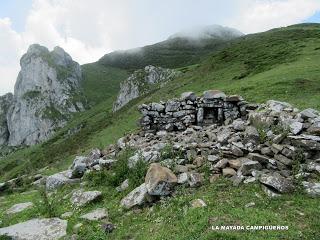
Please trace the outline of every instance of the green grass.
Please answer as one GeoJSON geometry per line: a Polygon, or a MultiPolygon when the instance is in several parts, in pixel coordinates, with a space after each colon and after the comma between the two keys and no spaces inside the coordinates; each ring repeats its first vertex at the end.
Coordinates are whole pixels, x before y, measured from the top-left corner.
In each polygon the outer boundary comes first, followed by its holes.
{"type": "Polygon", "coordinates": [[[143,68],[148,65],[160,66],[166,68],[174,68],[183,67],[200,62],[200,61],[211,53],[216,52],[225,47],[230,39],[208,39],[195,42],[182,38],[176,38],[172,39],[169,39],[162,42],[140,48],[127,51],[117,51],[106,55],[99,60],[102,65],[115,67],[132,71],[143,68]]]}
{"type": "Polygon", "coordinates": [[[84,90],[84,93],[90,104],[93,106],[111,97],[112,98],[117,95],[120,89],[120,82],[126,79],[128,75],[127,71],[112,67],[104,66],[98,63],[89,63],[91,64],[86,64],[82,66],[83,77],[82,86],[84,90]]]}
{"type": "MultiPolygon", "coordinates": [[[[93,203],[81,209],[74,208],[69,201],[71,188],[60,189],[54,198],[61,200],[55,204],[56,217],[67,211],[73,211],[74,215],[68,220],[68,233],[72,235],[72,227],[79,222],[85,223],[79,233],[80,239],[127,239],[131,238],[138,239],[175,239],[179,240],[202,239],[313,239],[319,239],[320,235],[319,230],[320,222],[317,216],[320,214],[319,200],[312,198],[300,193],[285,195],[278,199],[268,199],[257,184],[241,185],[235,188],[229,180],[221,179],[213,184],[207,184],[197,189],[187,189],[179,186],[176,196],[164,199],[156,203],[151,207],[146,207],[138,212],[122,210],[119,205],[120,201],[130,190],[120,193],[116,192],[114,187],[98,184],[87,189],[94,190],[99,190],[103,192],[103,200],[97,203],[93,203]],[[118,226],[113,233],[107,235],[102,231],[98,222],[89,222],[79,219],[79,216],[99,207],[107,208],[109,215],[109,221],[118,226]],[[289,231],[213,231],[210,227],[222,225],[274,225],[289,226],[289,231]],[[208,206],[202,209],[194,209],[190,208],[190,202],[198,198],[204,199],[208,206]],[[256,206],[249,208],[244,206],[250,202],[254,202],[256,206]]],[[[43,217],[47,216],[42,209],[43,202],[39,192],[22,195],[10,195],[1,200],[0,217],[3,221],[0,227],[11,225],[35,217],[43,217]],[[14,204],[31,200],[38,206],[12,216],[7,216],[4,212],[14,204]]]]}

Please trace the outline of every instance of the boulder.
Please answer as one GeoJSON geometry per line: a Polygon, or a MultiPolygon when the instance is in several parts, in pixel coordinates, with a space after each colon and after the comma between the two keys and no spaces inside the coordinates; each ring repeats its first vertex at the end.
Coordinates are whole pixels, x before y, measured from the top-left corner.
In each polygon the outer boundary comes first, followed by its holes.
{"type": "Polygon", "coordinates": [[[198,187],[202,185],[203,179],[202,175],[198,173],[190,173],[188,178],[188,182],[190,187],[198,187]]]}
{"type": "Polygon", "coordinates": [[[169,100],[166,105],[166,107],[165,111],[168,112],[175,112],[179,110],[180,106],[180,102],[176,100],[169,100]]]}
{"type": "Polygon", "coordinates": [[[255,127],[251,126],[247,126],[244,133],[244,138],[245,142],[249,143],[258,144],[260,141],[260,137],[259,133],[255,127]]]}
{"type": "Polygon", "coordinates": [[[239,169],[241,167],[242,163],[240,160],[236,159],[234,160],[230,160],[228,161],[229,167],[233,168],[234,169],[239,169]]]}
{"type": "Polygon", "coordinates": [[[218,132],[217,135],[217,141],[220,143],[226,143],[230,137],[232,133],[229,128],[224,128],[218,132]]]}
{"type": "Polygon", "coordinates": [[[234,130],[239,131],[244,131],[246,127],[246,123],[242,120],[241,119],[237,119],[233,121],[232,126],[234,130]]]}
{"type": "Polygon", "coordinates": [[[86,165],[85,163],[78,163],[80,164],[75,164],[72,169],[72,174],[71,178],[81,178],[84,174],[86,171],[87,166],[86,165]]]}
{"type": "Polygon", "coordinates": [[[207,100],[220,99],[226,100],[224,99],[226,99],[226,95],[222,91],[216,90],[208,90],[203,93],[203,98],[207,100]]]}
{"type": "Polygon", "coordinates": [[[278,154],[274,156],[274,160],[275,159],[281,163],[287,166],[292,166],[293,162],[294,161],[290,159],[281,154],[278,154]]]}
{"type": "Polygon", "coordinates": [[[275,162],[271,159],[263,155],[256,153],[249,153],[248,156],[248,158],[252,160],[253,161],[257,161],[263,165],[268,165],[266,164],[271,163],[275,162]]]}
{"type": "Polygon", "coordinates": [[[7,236],[13,239],[20,240],[57,240],[67,235],[67,220],[62,220],[58,218],[44,219],[36,219],[32,219],[27,221],[3,228],[0,228],[0,236],[7,236]]]}
{"type": "Polygon", "coordinates": [[[319,112],[316,110],[309,108],[307,109],[306,109],[300,112],[300,114],[303,119],[316,118],[319,116],[319,112]]]}
{"type": "Polygon", "coordinates": [[[296,121],[295,121],[291,123],[290,122],[289,126],[291,133],[295,135],[299,134],[302,131],[303,127],[303,123],[296,121]]]}
{"type": "Polygon", "coordinates": [[[268,187],[269,186],[262,185],[262,189],[269,198],[276,198],[280,196],[282,195],[280,194],[279,193],[279,192],[273,189],[268,187]]]}
{"type": "Polygon", "coordinates": [[[302,184],[304,188],[308,195],[315,197],[319,197],[320,195],[320,183],[316,183],[308,182],[304,181],[303,183],[302,181],[302,184]]]}
{"type": "Polygon", "coordinates": [[[80,179],[70,179],[72,175],[72,171],[68,170],[58,173],[57,173],[47,177],[46,182],[46,188],[49,192],[50,191],[54,190],[62,186],[71,184],[75,184],[80,182],[80,179]]]}
{"type": "Polygon", "coordinates": [[[59,216],[63,219],[67,219],[73,216],[73,212],[66,212],[60,215],[62,216],[59,216]]]}
{"type": "Polygon", "coordinates": [[[76,190],[72,195],[71,199],[70,199],[72,204],[78,207],[81,207],[91,202],[99,200],[102,198],[102,193],[99,191],[90,191],[76,190]]]}
{"type": "Polygon", "coordinates": [[[222,175],[225,177],[232,177],[236,175],[237,174],[235,170],[232,168],[224,168],[222,171],[222,175]]]}
{"type": "Polygon", "coordinates": [[[122,199],[120,205],[124,208],[129,209],[136,206],[141,206],[146,203],[151,202],[152,202],[153,198],[148,193],[148,191],[144,182],[143,184],[136,188],[125,197],[122,199]]]}
{"type": "Polygon", "coordinates": [[[268,100],[266,104],[269,109],[275,112],[281,112],[285,109],[291,109],[293,108],[291,104],[284,102],[277,101],[273,100],[268,100]]]}
{"type": "Polygon", "coordinates": [[[242,165],[239,170],[240,171],[242,175],[247,176],[252,175],[252,171],[257,170],[261,170],[262,168],[261,164],[259,162],[250,160],[247,160],[243,162],[242,165]]]}
{"type": "Polygon", "coordinates": [[[177,178],[174,174],[169,168],[163,167],[160,164],[156,163],[152,163],[149,168],[146,175],[145,180],[145,185],[147,189],[149,195],[162,196],[168,195],[172,192],[174,187],[177,183],[177,178]]]}
{"type": "Polygon", "coordinates": [[[311,125],[311,127],[307,129],[308,133],[314,135],[320,136],[320,121],[318,121],[311,125]]]}
{"type": "Polygon", "coordinates": [[[123,181],[119,187],[118,186],[116,190],[119,192],[125,191],[129,186],[129,179],[127,179],[123,181]]]}
{"type": "Polygon", "coordinates": [[[80,216],[81,219],[83,219],[91,221],[95,221],[107,218],[108,216],[108,215],[107,211],[103,208],[99,208],[97,209],[92,211],[84,215],[80,216]]]}
{"type": "Polygon", "coordinates": [[[213,167],[216,169],[226,168],[224,167],[226,167],[228,163],[228,159],[223,159],[219,160],[213,167]]]}
{"type": "Polygon", "coordinates": [[[207,204],[201,199],[196,199],[191,202],[191,207],[194,208],[200,208],[207,207],[207,204]]]}
{"type": "Polygon", "coordinates": [[[294,186],[292,181],[281,176],[282,175],[276,174],[273,175],[269,174],[262,174],[259,180],[261,183],[267,186],[272,188],[281,193],[288,193],[293,191],[294,190],[294,186]]]}
{"type": "Polygon", "coordinates": [[[31,202],[24,202],[26,203],[21,203],[13,205],[13,206],[6,211],[7,214],[13,214],[21,212],[25,210],[33,207],[33,203],[31,202]]]}
{"type": "Polygon", "coordinates": [[[191,100],[189,101],[194,101],[198,98],[197,97],[194,92],[185,92],[181,94],[181,99],[186,101],[191,100]]]}
{"type": "Polygon", "coordinates": [[[188,173],[184,172],[186,173],[182,173],[178,175],[177,180],[178,184],[184,184],[188,182],[189,177],[188,173]]]}

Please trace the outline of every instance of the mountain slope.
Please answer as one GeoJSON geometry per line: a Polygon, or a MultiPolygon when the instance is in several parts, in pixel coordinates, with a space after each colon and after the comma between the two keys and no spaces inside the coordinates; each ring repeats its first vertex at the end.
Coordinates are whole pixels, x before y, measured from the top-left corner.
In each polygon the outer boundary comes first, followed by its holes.
{"type": "Polygon", "coordinates": [[[55,171],[57,166],[63,163],[62,167],[69,164],[74,155],[88,150],[93,147],[103,147],[113,142],[125,133],[136,129],[136,122],[139,116],[136,108],[139,103],[154,101],[179,96],[182,92],[191,90],[199,93],[208,89],[220,89],[230,94],[240,94],[250,101],[261,102],[270,99],[284,100],[292,103],[301,108],[306,107],[320,108],[319,83],[320,70],[318,66],[320,59],[320,50],[319,25],[300,25],[247,36],[231,43],[228,48],[214,54],[197,66],[186,68],[187,72],[181,77],[169,83],[163,88],[145,97],[135,100],[115,114],[111,113],[112,103],[111,99],[101,102],[89,111],[81,113],[52,139],[48,143],[19,151],[3,159],[0,167],[1,179],[7,179],[28,171],[26,165],[35,168],[34,164],[39,168],[51,163],[52,171],[55,171]],[[72,135],[72,142],[66,135],[70,129],[76,129],[81,126],[80,130],[72,135]]]}
{"type": "MultiPolygon", "coordinates": [[[[215,53],[196,65],[184,68],[185,74],[146,96],[133,100],[116,114],[112,113],[112,98],[102,101],[87,112],[78,113],[70,123],[47,142],[30,148],[19,150],[0,161],[0,176],[1,180],[32,173],[41,168],[47,167],[40,172],[46,175],[67,169],[76,155],[83,155],[93,148],[103,148],[124,135],[137,129],[136,122],[140,116],[136,107],[142,103],[168,99],[179,95],[183,92],[192,90],[198,93],[208,89],[220,89],[229,94],[242,94],[248,101],[261,102],[271,99],[287,101],[300,108],[312,107],[320,109],[320,97],[319,93],[320,79],[320,24],[312,25],[297,25],[248,36],[231,42],[227,48],[215,53]]],[[[119,202],[128,192],[117,192],[114,188],[106,184],[106,174],[89,175],[84,188],[90,190],[101,190],[104,198],[101,202],[76,211],[69,221],[68,232],[72,235],[72,227],[80,221],[79,216],[99,207],[108,209],[110,221],[116,225],[117,229],[108,235],[95,223],[85,222],[79,233],[81,239],[123,239],[150,239],[150,228],[154,239],[294,239],[298,237],[306,239],[318,239],[320,223],[317,217],[319,213],[318,199],[310,198],[300,192],[275,199],[268,199],[257,184],[234,186],[228,181],[221,179],[213,184],[208,183],[197,189],[180,188],[177,196],[164,200],[150,208],[145,208],[140,211],[119,211],[119,202]],[[222,225],[270,225],[289,226],[289,231],[213,231],[210,227],[222,225]],[[189,204],[196,198],[202,199],[209,205],[205,208],[190,209],[189,204]],[[254,207],[246,208],[246,204],[255,202],[254,207]]],[[[31,200],[38,203],[40,193],[31,192],[26,194],[14,194],[6,196],[4,204],[0,211],[0,216],[5,216],[5,210],[13,203],[31,200]]],[[[4,224],[9,225],[44,214],[35,208],[9,218],[4,217],[4,224]]],[[[70,210],[70,199],[63,199],[73,188],[59,191],[56,206],[58,215],[70,210]]],[[[24,190],[24,181],[17,186],[17,190],[24,190]]]]}
{"type": "Polygon", "coordinates": [[[140,48],[123,51],[119,51],[113,52],[102,57],[98,62],[104,65],[130,70],[134,70],[142,68],[148,65],[152,65],[167,68],[177,68],[197,63],[204,57],[217,51],[227,45],[228,41],[234,39],[243,35],[243,34],[233,29],[217,26],[207,26],[209,27],[199,28],[193,35],[188,32],[177,33],[166,40],[162,42],[140,48]]]}

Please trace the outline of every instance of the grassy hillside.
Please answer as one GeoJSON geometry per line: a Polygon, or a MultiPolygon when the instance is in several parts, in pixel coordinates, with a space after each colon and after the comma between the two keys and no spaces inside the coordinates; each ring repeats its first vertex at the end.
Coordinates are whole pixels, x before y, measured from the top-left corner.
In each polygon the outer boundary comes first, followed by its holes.
{"type": "Polygon", "coordinates": [[[230,39],[206,39],[199,41],[192,40],[184,38],[174,38],[156,44],[143,47],[138,49],[134,49],[127,51],[118,51],[106,55],[99,60],[99,63],[106,66],[110,66],[130,70],[134,70],[142,68],[147,65],[161,66],[167,68],[175,68],[182,67],[197,63],[210,54],[216,52],[225,47],[230,39]]]}
{"type": "Polygon", "coordinates": [[[118,94],[120,87],[120,82],[126,79],[128,75],[127,71],[120,69],[102,65],[97,62],[95,63],[86,64],[82,66],[83,77],[82,86],[84,90],[84,93],[91,105],[94,105],[101,102],[106,99],[113,98],[118,94]]]}
{"type": "MultiPolygon", "coordinates": [[[[181,77],[169,83],[164,87],[143,98],[137,99],[115,114],[111,113],[112,98],[102,101],[103,95],[99,96],[101,102],[87,112],[80,113],[49,142],[16,152],[0,162],[0,181],[27,173],[34,172],[38,169],[48,166],[42,173],[47,174],[66,169],[76,154],[85,154],[93,147],[103,148],[125,134],[137,129],[136,123],[140,115],[137,110],[138,104],[179,96],[182,92],[191,90],[200,93],[208,89],[220,89],[229,94],[242,94],[248,101],[261,102],[271,99],[287,101],[299,108],[310,107],[320,109],[320,24],[308,24],[276,29],[263,33],[250,35],[234,41],[227,47],[211,55],[201,62],[183,69],[185,74],[181,77]],[[68,139],[67,132],[81,126],[81,130],[68,139]]],[[[182,188],[178,196],[158,203],[152,210],[148,208],[136,213],[119,211],[118,202],[125,193],[118,193],[103,181],[97,184],[92,177],[88,189],[101,189],[104,193],[105,200],[98,205],[108,209],[111,221],[117,225],[118,229],[110,235],[110,239],[150,239],[150,233],[153,239],[292,239],[319,239],[320,221],[314,217],[320,214],[319,201],[298,193],[294,195],[288,195],[276,200],[265,199],[260,188],[255,185],[235,188],[223,180],[216,185],[206,185],[187,194],[182,188]],[[260,225],[268,224],[277,225],[289,225],[289,232],[214,232],[209,230],[210,226],[221,223],[243,225],[249,224],[260,225]],[[208,209],[194,210],[188,208],[190,200],[195,197],[200,197],[208,202],[208,209]],[[256,201],[256,207],[248,209],[243,207],[247,202],[256,201]]],[[[106,236],[94,222],[85,226],[81,233],[81,239],[102,239],[106,236]]],[[[3,224],[7,225],[32,216],[45,215],[36,209],[23,215],[5,220],[3,224]]],[[[83,212],[98,206],[96,205],[83,210],[78,210],[70,222],[69,232],[71,232],[72,226],[79,221],[77,217],[83,212]]],[[[87,84],[93,86],[86,94],[94,100],[94,88],[99,85],[99,81],[87,84]]],[[[58,208],[59,213],[71,209],[67,203],[62,203],[58,208]]],[[[17,201],[17,195],[10,195],[5,198],[9,201],[17,201]]],[[[22,198],[40,199],[37,194],[22,198]]],[[[115,70],[114,74],[120,79],[122,75],[115,70]]],[[[5,208],[0,207],[0,218],[5,208]]],[[[94,67],[88,66],[94,74],[94,67]]],[[[106,78],[105,87],[109,86],[106,78]]]]}

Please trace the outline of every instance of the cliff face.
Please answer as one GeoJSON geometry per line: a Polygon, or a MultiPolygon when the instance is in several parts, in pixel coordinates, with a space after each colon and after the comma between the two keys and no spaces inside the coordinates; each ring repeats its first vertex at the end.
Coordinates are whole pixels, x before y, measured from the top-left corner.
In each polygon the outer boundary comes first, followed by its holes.
{"type": "Polygon", "coordinates": [[[121,83],[120,90],[116,101],[113,106],[113,110],[114,112],[120,109],[132,100],[144,95],[151,91],[155,87],[160,84],[163,84],[168,81],[178,76],[181,73],[175,70],[152,66],[146,66],[144,69],[138,70],[133,73],[128,79],[121,83]]]}
{"type": "Polygon", "coordinates": [[[85,100],[82,96],[80,87],[81,73],[81,69],[78,63],[74,62],[70,56],[62,48],[56,47],[51,53],[46,47],[35,44],[30,46],[27,52],[20,60],[21,70],[16,81],[12,103],[8,110],[6,115],[8,138],[8,145],[12,146],[25,145],[32,145],[46,140],[51,137],[57,127],[63,126],[72,113],[84,110],[84,106],[85,100]]]}
{"type": "Polygon", "coordinates": [[[8,109],[12,103],[13,99],[13,95],[10,93],[7,94],[3,96],[0,96],[0,146],[8,143],[9,134],[7,122],[7,113],[8,109]]]}

